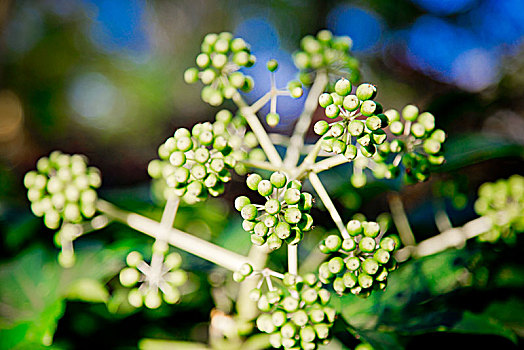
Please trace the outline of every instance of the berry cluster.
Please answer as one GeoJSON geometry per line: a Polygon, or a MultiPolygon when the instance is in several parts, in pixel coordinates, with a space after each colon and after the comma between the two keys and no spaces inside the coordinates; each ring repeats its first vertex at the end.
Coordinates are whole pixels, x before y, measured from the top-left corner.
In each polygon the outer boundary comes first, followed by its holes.
{"type": "Polygon", "coordinates": [[[330,259],[319,266],[319,278],[324,284],[332,283],[335,291],[341,295],[349,291],[353,294],[366,297],[370,294],[373,288],[385,289],[387,281],[388,272],[394,269],[396,264],[391,256],[398,243],[391,237],[383,237],[379,223],[367,221],[354,220],[348,221],[347,230],[351,237],[343,240],[337,235],[330,235],[320,243],[320,250],[324,253],[330,255],[330,259]]]}
{"type": "Polygon", "coordinates": [[[196,58],[196,63],[198,67],[193,67],[186,70],[184,74],[184,78],[187,83],[195,83],[199,78],[205,86],[202,90],[201,96],[203,101],[213,106],[217,106],[223,103],[224,98],[229,99],[240,89],[243,91],[250,91],[254,85],[252,78],[238,71],[242,67],[251,67],[255,62],[255,57],[251,54],[249,46],[242,38],[234,38],[232,34],[228,32],[223,32],[218,34],[212,33],[206,35],[201,46],[201,52],[196,58]]]}
{"type": "Polygon", "coordinates": [[[121,284],[126,287],[133,287],[141,282],[140,287],[129,290],[128,300],[131,305],[138,308],[144,305],[149,308],[153,309],[158,308],[161,304],[163,299],[166,303],[171,304],[179,302],[181,294],[178,288],[187,281],[187,273],[179,268],[182,260],[180,255],[175,252],[171,253],[166,256],[167,249],[162,249],[164,250],[153,255],[151,264],[146,263],[140,253],[136,251],[130,252],[126,259],[127,267],[121,270],[119,277],[121,284]]]}
{"type": "Polygon", "coordinates": [[[240,116],[233,117],[232,113],[227,110],[220,110],[216,116],[216,121],[212,123],[208,122],[196,124],[191,131],[184,128],[177,129],[173,136],[168,138],[158,149],[159,158],[149,163],[148,172],[153,179],[164,179],[167,186],[164,192],[164,197],[169,198],[174,195],[181,197],[188,203],[192,203],[206,199],[208,195],[217,196],[223,193],[225,183],[231,180],[230,169],[234,169],[239,173],[244,174],[247,169],[241,161],[247,159],[265,159],[263,153],[260,148],[255,148],[258,144],[258,140],[252,132],[246,131],[244,118],[240,116]]]}
{"type": "Polygon", "coordinates": [[[40,158],[37,163],[37,170],[28,172],[24,178],[24,184],[28,191],[27,195],[31,203],[31,209],[35,215],[44,218],[44,224],[51,229],[58,229],[61,223],[78,223],[86,219],[92,218],[96,211],[97,194],[95,190],[101,186],[101,177],[97,168],[87,166],[87,158],[81,155],[68,155],[55,150],[47,157],[40,158]]]}
{"type": "Polygon", "coordinates": [[[355,94],[351,94],[352,85],[349,80],[342,78],[335,83],[335,92],[322,94],[319,98],[319,105],[325,109],[325,113],[328,118],[341,118],[343,119],[330,124],[324,120],[318,121],[314,126],[314,132],[323,137],[321,146],[324,151],[342,154],[351,160],[357,156],[357,148],[353,143],[353,138],[355,138],[362,154],[367,157],[372,157],[375,153],[377,147],[385,142],[387,137],[383,129],[388,125],[388,118],[383,114],[381,105],[373,100],[376,95],[376,87],[368,83],[360,84],[356,89],[355,94]]]}
{"type": "Polygon", "coordinates": [[[317,33],[316,37],[309,35],[304,37],[301,41],[301,50],[294,54],[294,62],[296,66],[300,71],[299,78],[302,83],[307,86],[311,85],[317,71],[324,71],[329,75],[338,77],[343,76],[347,77],[350,81],[354,82],[358,81],[359,75],[358,61],[350,55],[350,50],[353,44],[351,38],[344,36],[334,36],[329,30],[322,30],[317,33]]]}
{"type": "Polygon", "coordinates": [[[270,343],[275,348],[312,350],[317,348],[319,344],[325,344],[329,342],[331,328],[335,320],[336,311],[327,305],[330,299],[330,294],[322,285],[314,274],[309,274],[303,277],[288,274],[284,275],[284,289],[274,288],[266,293],[262,293],[260,289],[254,289],[250,294],[250,298],[257,303],[258,308],[263,312],[256,320],[257,328],[261,331],[270,334],[270,343]]]}
{"type": "Polygon", "coordinates": [[[309,231],[313,224],[313,219],[309,212],[313,204],[313,196],[306,192],[301,192],[302,184],[296,180],[288,181],[286,175],[280,172],[274,172],[269,180],[265,180],[258,174],[250,174],[246,181],[249,188],[267,199],[264,205],[252,204],[250,199],[245,196],[238,196],[235,201],[235,207],[240,213],[244,220],[242,225],[245,231],[251,233],[251,240],[253,244],[262,245],[267,242],[269,249],[275,250],[281,247],[284,240],[289,244],[297,244],[303,238],[303,232],[309,231]]]}
{"type": "Polygon", "coordinates": [[[427,180],[430,174],[430,169],[432,165],[441,165],[444,161],[444,157],[442,154],[442,144],[446,139],[446,135],[444,131],[440,129],[435,129],[435,118],[431,113],[427,112],[419,113],[419,109],[415,106],[411,105],[406,105],[402,111],[402,122],[400,113],[393,109],[388,110],[384,112],[388,119],[390,124],[389,129],[392,134],[398,137],[390,142],[385,142],[377,148],[377,153],[373,159],[376,165],[373,171],[374,175],[378,178],[396,178],[400,173],[398,167],[401,162],[405,169],[405,178],[408,183],[414,183],[427,180]]]}
{"type": "Polygon", "coordinates": [[[497,242],[500,238],[512,242],[516,237],[516,233],[524,231],[524,177],[518,175],[514,175],[507,179],[502,179],[492,183],[485,183],[481,185],[478,191],[479,197],[475,203],[474,208],[478,215],[491,217],[492,221],[492,229],[478,237],[481,241],[497,242]]]}

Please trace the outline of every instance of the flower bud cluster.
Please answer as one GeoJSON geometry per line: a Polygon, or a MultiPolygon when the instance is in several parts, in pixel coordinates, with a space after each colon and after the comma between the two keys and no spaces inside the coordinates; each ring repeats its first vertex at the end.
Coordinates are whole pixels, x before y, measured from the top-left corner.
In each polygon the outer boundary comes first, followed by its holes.
{"type": "Polygon", "coordinates": [[[524,232],[524,177],[519,175],[514,175],[507,179],[502,179],[492,183],[485,183],[481,185],[478,191],[478,198],[475,203],[474,208],[478,215],[491,217],[492,221],[492,228],[487,232],[477,238],[482,241],[496,242],[501,238],[512,243],[516,238],[516,233],[524,232]]]}
{"type": "Polygon", "coordinates": [[[314,274],[309,274],[303,277],[287,273],[284,277],[283,283],[285,288],[275,287],[264,294],[260,289],[251,290],[250,298],[257,303],[258,308],[263,312],[256,320],[256,326],[260,331],[270,334],[270,343],[275,348],[314,350],[321,344],[327,344],[331,336],[331,329],[335,320],[336,310],[329,306],[330,294],[322,285],[314,274]]]}
{"type": "Polygon", "coordinates": [[[100,172],[95,167],[88,167],[86,157],[78,154],[72,155],[64,154],[58,151],[54,151],[47,157],[40,158],[37,163],[37,170],[28,172],[24,178],[24,184],[28,191],[27,195],[31,203],[31,209],[36,216],[43,217],[45,225],[51,229],[58,229],[63,222],[77,223],[93,217],[96,211],[97,194],[95,190],[101,186],[100,172]]]}
{"type": "Polygon", "coordinates": [[[319,266],[319,279],[326,284],[332,284],[335,291],[341,295],[349,292],[356,295],[368,297],[373,289],[385,290],[386,286],[388,273],[397,267],[391,253],[397,248],[397,243],[392,237],[383,237],[379,223],[368,221],[355,220],[348,221],[347,230],[351,237],[342,240],[339,235],[331,235],[322,241],[319,246],[321,251],[331,257],[319,266]]]}
{"type": "Polygon", "coordinates": [[[352,85],[349,80],[342,78],[335,83],[335,92],[322,94],[319,98],[319,105],[324,108],[327,117],[333,119],[340,117],[343,118],[331,124],[324,120],[318,121],[314,126],[314,131],[319,135],[323,136],[321,146],[324,151],[343,155],[352,161],[357,155],[357,144],[360,149],[360,153],[367,157],[372,157],[376,152],[377,147],[385,142],[387,137],[383,128],[388,127],[388,119],[382,112],[382,105],[372,100],[376,95],[376,86],[365,83],[358,85],[354,94],[352,94],[352,85]]]}
{"type": "Polygon", "coordinates": [[[180,269],[182,259],[180,255],[175,252],[165,255],[168,249],[164,249],[163,252],[157,253],[160,260],[155,261],[155,254],[150,265],[143,260],[143,255],[136,251],[130,252],[126,258],[126,262],[128,266],[121,270],[119,277],[121,284],[125,287],[131,287],[128,296],[128,300],[131,305],[138,308],[144,305],[148,308],[154,309],[159,307],[163,300],[170,305],[176,303],[180,300],[181,294],[178,288],[187,281],[187,273],[180,269]]]}
{"type": "Polygon", "coordinates": [[[284,241],[290,244],[297,244],[302,238],[304,233],[312,229],[313,219],[309,212],[313,204],[313,198],[311,194],[302,191],[302,184],[295,180],[289,181],[284,173],[274,172],[268,180],[263,179],[259,174],[250,174],[246,181],[249,188],[257,192],[267,200],[263,205],[253,204],[247,196],[238,196],[235,201],[235,207],[240,213],[244,220],[242,225],[245,231],[251,233],[251,240],[253,244],[262,245],[267,242],[269,249],[275,250],[281,247],[284,241]]]}
{"type": "Polygon", "coordinates": [[[193,67],[186,70],[184,74],[185,81],[190,84],[200,80],[205,86],[202,90],[201,96],[203,101],[213,106],[218,106],[222,104],[223,100],[232,98],[238,89],[246,92],[251,90],[254,85],[253,79],[238,70],[242,67],[251,67],[255,62],[255,57],[251,53],[249,45],[242,38],[234,38],[232,34],[228,32],[223,32],[218,34],[214,33],[207,34],[204,38],[201,47],[201,52],[196,58],[196,63],[197,67],[193,67]]]}
{"type": "Polygon", "coordinates": [[[244,117],[234,116],[227,110],[222,110],[217,113],[215,122],[197,123],[190,132],[187,128],[180,128],[159,147],[158,152],[160,158],[150,162],[148,169],[150,176],[155,179],[164,179],[167,186],[164,191],[164,197],[178,196],[183,198],[188,204],[204,200],[210,195],[216,197],[223,193],[225,183],[231,180],[230,169],[234,169],[240,174],[247,172],[242,160],[251,159],[264,159],[263,153],[258,147],[258,141],[254,134],[246,130],[244,117]]]}
{"type": "Polygon", "coordinates": [[[299,78],[302,83],[307,86],[311,85],[315,76],[316,71],[323,70],[329,75],[333,75],[339,77],[342,75],[346,76],[351,82],[356,82],[359,77],[359,65],[357,60],[349,54],[353,43],[350,37],[344,36],[334,36],[329,30],[320,30],[316,36],[309,35],[304,37],[300,42],[301,50],[294,54],[294,62],[296,66],[300,71],[299,78]]]}
{"type": "Polygon", "coordinates": [[[419,109],[416,106],[408,105],[403,108],[401,114],[393,108],[384,112],[388,119],[390,124],[389,129],[391,133],[397,137],[390,142],[385,142],[377,148],[377,153],[373,159],[377,165],[373,171],[376,178],[396,178],[400,173],[398,164],[402,164],[405,169],[405,180],[409,183],[414,183],[424,181],[429,178],[431,167],[440,165],[444,163],[443,149],[442,145],[446,139],[446,133],[440,129],[435,129],[435,118],[431,113],[427,112],[419,113],[419,109]]]}

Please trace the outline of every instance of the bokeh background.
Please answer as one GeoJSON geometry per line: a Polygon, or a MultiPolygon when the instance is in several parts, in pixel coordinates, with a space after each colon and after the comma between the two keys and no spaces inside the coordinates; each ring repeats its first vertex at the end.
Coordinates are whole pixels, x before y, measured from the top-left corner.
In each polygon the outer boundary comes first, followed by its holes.
{"type": "MultiPolygon", "coordinates": [[[[339,1],[285,0],[260,1],[166,0],[63,0],[19,1],[5,0],[0,2],[0,244],[1,271],[0,345],[7,349],[26,340],[49,344],[56,325],[55,348],[135,348],[139,339],[152,337],[206,341],[210,308],[220,299],[226,312],[232,301],[220,296],[227,274],[187,255],[185,264],[195,272],[185,300],[178,308],[135,312],[120,306],[114,276],[121,265],[121,258],[131,247],[151,242],[123,227],[110,227],[79,244],[86,263],[66,273],[56,265],[51,233],[31,215],[22,184],[23,173],[33,168],[37,159],[55,149],[68,153],[84,153],[103,173],[102,195],[126,207],[158,218],[160,210],[150,195],[147,163],[156,156],[156,148],[178,127],[212,119],[217,110],[200,101],[200,86],[184,84],[183,71],[193,64],[203,36],[209,32],[230,31],[248,41],[259,62],[248,72],[256,81],[256,89],[245,97],[251,101],[262,95],[270,84],[264,61],[274,57],[281,62],[276,81],[282,85],[297,75],[291,56],[303,36],[327,27],[338,35],[350,35],[354,41],[353,54],[361,60],[362,80],[378,85],[378,101],[388,108],[399,108],[411,102],[437,116],[437,125],[450,133],[446,149],[447,165],[427,183],[404,188],[397,182],[374,181],[366,190],[355,190],[349,186],[349,168],[342,167],[325,179],[346,218],[360,211],[372,218],[387,209],[387,191],[399,190],[419,240],[435,234],[432,206],[435,189],[443,183],[453,183],[452,197],[442,200],[456,226],[475,217],[472,207],[478,185],[524,171],[524,2],[520,0],[402,0],[339,1]],[[105,269],[88,266],[94,261],[104,262],[105,269]]],[[[458,307],[465,297],[476,312],[488,309],[487,301],[503,299],[512,301],[502,316],[522,338],[524,267],[517,252],[523,248],[521,240],[511,248],[470,248],[485,255],[483,290],[477,294],[461,294],[449,304],[458,307]]],[[[182,207],[177,226],[227,245],[234,245],[224,231],[239,231],[229,204],[242,189],[241,178],[236,178],[224,198],[191,208],[182,207]]],[[[275,131],[289,135],[304,100],[278,100],[282,122],[275,131]]],[[[431,332],[406,343],[414,348],[429,341],[445,343],[454,339],[431,332]]],[[[499,335],[460,339],[508,346],[517,346],[499,335]]],[[[243,236],[234,248],[242,251],[241,243],[250,241],[243,236]]]]}

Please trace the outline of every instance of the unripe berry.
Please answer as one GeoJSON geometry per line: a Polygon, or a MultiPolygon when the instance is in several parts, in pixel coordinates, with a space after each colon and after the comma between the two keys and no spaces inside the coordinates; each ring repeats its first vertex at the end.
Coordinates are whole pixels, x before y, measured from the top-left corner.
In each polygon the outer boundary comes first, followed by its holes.
{"type": "Polygon", "coordinates": [[[324,108],[328,107],[329,105],[333,104],[333,99],[330,93],[324,93],[319,96],[319,105],[324,108]]]}
{"type": "Polygon", "coordinates": [[[329,129],[329,125],[326,121],[323,120],[317,121],[314,126],[314,132],[319,135],[321,136],[325,134],[326,134],[329,129]]]}
{"type": "Polygon", "coordinates": [[[349,95],[345,97],[342,104],[345,109],[350,112],[355,111],[360,105],[360,101],[356,95],[349,95]]]}
{"type": "Polygon", "coordinates": [[[296,208],[287,208],[284,212],[284,220],[290,224],[297,224],[300,220],[302,218],[302,214],[300,210],[296,208]]]}
{"type": "Polygon", "coordinates": [[[348,128],[350,134],[355,137],[359,137],[363,134],[364,130],[364,124],[362,121],[358,120],[354,120],[349,123],[348,128]]]}
{"type": "Polygon", "coordinates": [[[268,196],[272,194],[273,192],[273,186],[269,180],[261,180],[258,184],[257,189],[260,195],[264,196],[268,196]]]}
{"type": "Polygon", "coordinates": [[[339,80],[338,80],[335,85],[335,91],[338,95],[342,96],[346,96],[351,93],[351,84],[348,79],[343,78],[339,80]]]}
{"type": "Polygon", "coordinates": [[[258,186],[260,182],[261,180],[262,182],[262,178],[260,175],[256,174],[252,174],[248,176],[246,180],[246,183],[249,189],[256,191],[258,190],[258,186]]]}
{"type": "Polygon", "coordinates": [[[276,225],[275,230],[275,232],[279,238],[284,239],[288,239],[286,238],[290,237],[291,232],[291,228],[289,224],[286,222],[280,222],[276,225]]]}
{"type": "Polygon", "coordinates": [[[371,252],[375,249],[376,243],[374,239],[370,237],[364,237],[360,240],[359,244],[359,248],[361,251],[370,253],[371,252]]]}
{"type": "Polygon", "coordinates": [[[365,83],[360,85],[359,85],[356,91],[356,95],[359,99],[363,101],[367,100],[372,99],[375,97],[377,91],[375,86],[365,83]]]}
{"type": "Polygon", "coordinates": [[[271,72],[275,72],[278,68],[278,62],[274,59],[272,59],[268,61],[266,67],[267,65],[267,69],[271,72]]]}
{"type": "Polygon", "coordinates": [[[340,112],[340,110],[338,106],[334,104],[330,104],[332,105],[327,106],[325,110],[325,115],[329,118],[333,118],[331,119],[337,118],[340,112]]]}
{"type": "Polygon", "coordinates": [[[284,200],[287,204],[292,205],[296,204],[300,201],[301,195],[300,191],[298,189],[292,188],[288,188],[284,193],[284,200]]]}
{"type": "Polygon", "coordinates": [[[360,108],[361,115],[368,116],[368,117],[374,114],[377,108],[377,106],[375,102],[371,100],[367,100],[363,102],[360,108]]]}
{"type": "Polygon", "coordinates": [[[268,113],[266,116],[266,120],[267,124],[271,127],[273,127],[277,126],[280,120],[280,117],[278,113],[268,113]]]}
{"type": "Polygon", "coordinates": [[[344,266],[344,262],[342,258],[340,257],[335,257],[330,260],[328,264],[329,269],[332,274],[337,274],[342,271],[342,270],[344,266]]]}
{"type": "Polygon", "coordinates": [[[405,120],[410,121],[415,121],[417,118],[419,114],[419,110],[416,106],[412,105],[407,105],[403,108],[402,112],[402,116],[405,120]]]}
{"type": "Polygon", "coordinates": [[[346,262],[346,266],[348,270],[352,271],[356,271],[360,266],[360,259],[357,257],[350,257],[346,262]]]}
{"type": "Polygon", "coordinates": [[[258,212],[256,207],[252,204],[246,204],[241,210],[241,215],[244,220],[254,220],[257,216],[258,212]]]}
{"type": "Polygon", "coordinates": [[[287,181],[287,179],[286,175],[280,172],[274,172],[270,177],[270,181],[273,186],[277,188],[283,188],[285,185],[287,181]]]}

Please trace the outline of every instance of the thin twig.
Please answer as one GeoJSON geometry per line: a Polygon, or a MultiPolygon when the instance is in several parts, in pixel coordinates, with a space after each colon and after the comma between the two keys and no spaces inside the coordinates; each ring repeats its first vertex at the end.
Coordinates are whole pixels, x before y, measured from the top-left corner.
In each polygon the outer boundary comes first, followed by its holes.
{"type": "Polygon", "coordinates": [[[351,238],[341,218],[330,197],[316,173],[309,173],[309,179],[318,196],[319,197],[330,214],[337,227],[341,234],[344,239],[351,238]]]}
{"type": "Polygon", "coordinates": [[[388,197],[388,200],[392,216],[393,221],[397,229],[401,241],[404,246],[411,246],[415,245],[415,239],[408,220],[403,204],[399,195],[395,193],[391,193],[388,197]]]}
{"type": "Polygon", "coordinates": [[[314,113],[318,105],[318,98],[323,93],[328,81],[328,77],[326,72],[322,71],[317,73],[315,80],[309,92],[304,105],[304,108],[297,122],[292,136],[290,140],[290,145],[287,150],[284,165],[289,166],[296,165],[299,159],[300,153],[304,143],[305,134],[309,128],[314,113]]]}
{"type": "Polygon", "coordinates": [[[288,272],[294,275],[297,275],[298,271],[298,247],[295,243],[294,245],[288,245],[288,272]]]}

